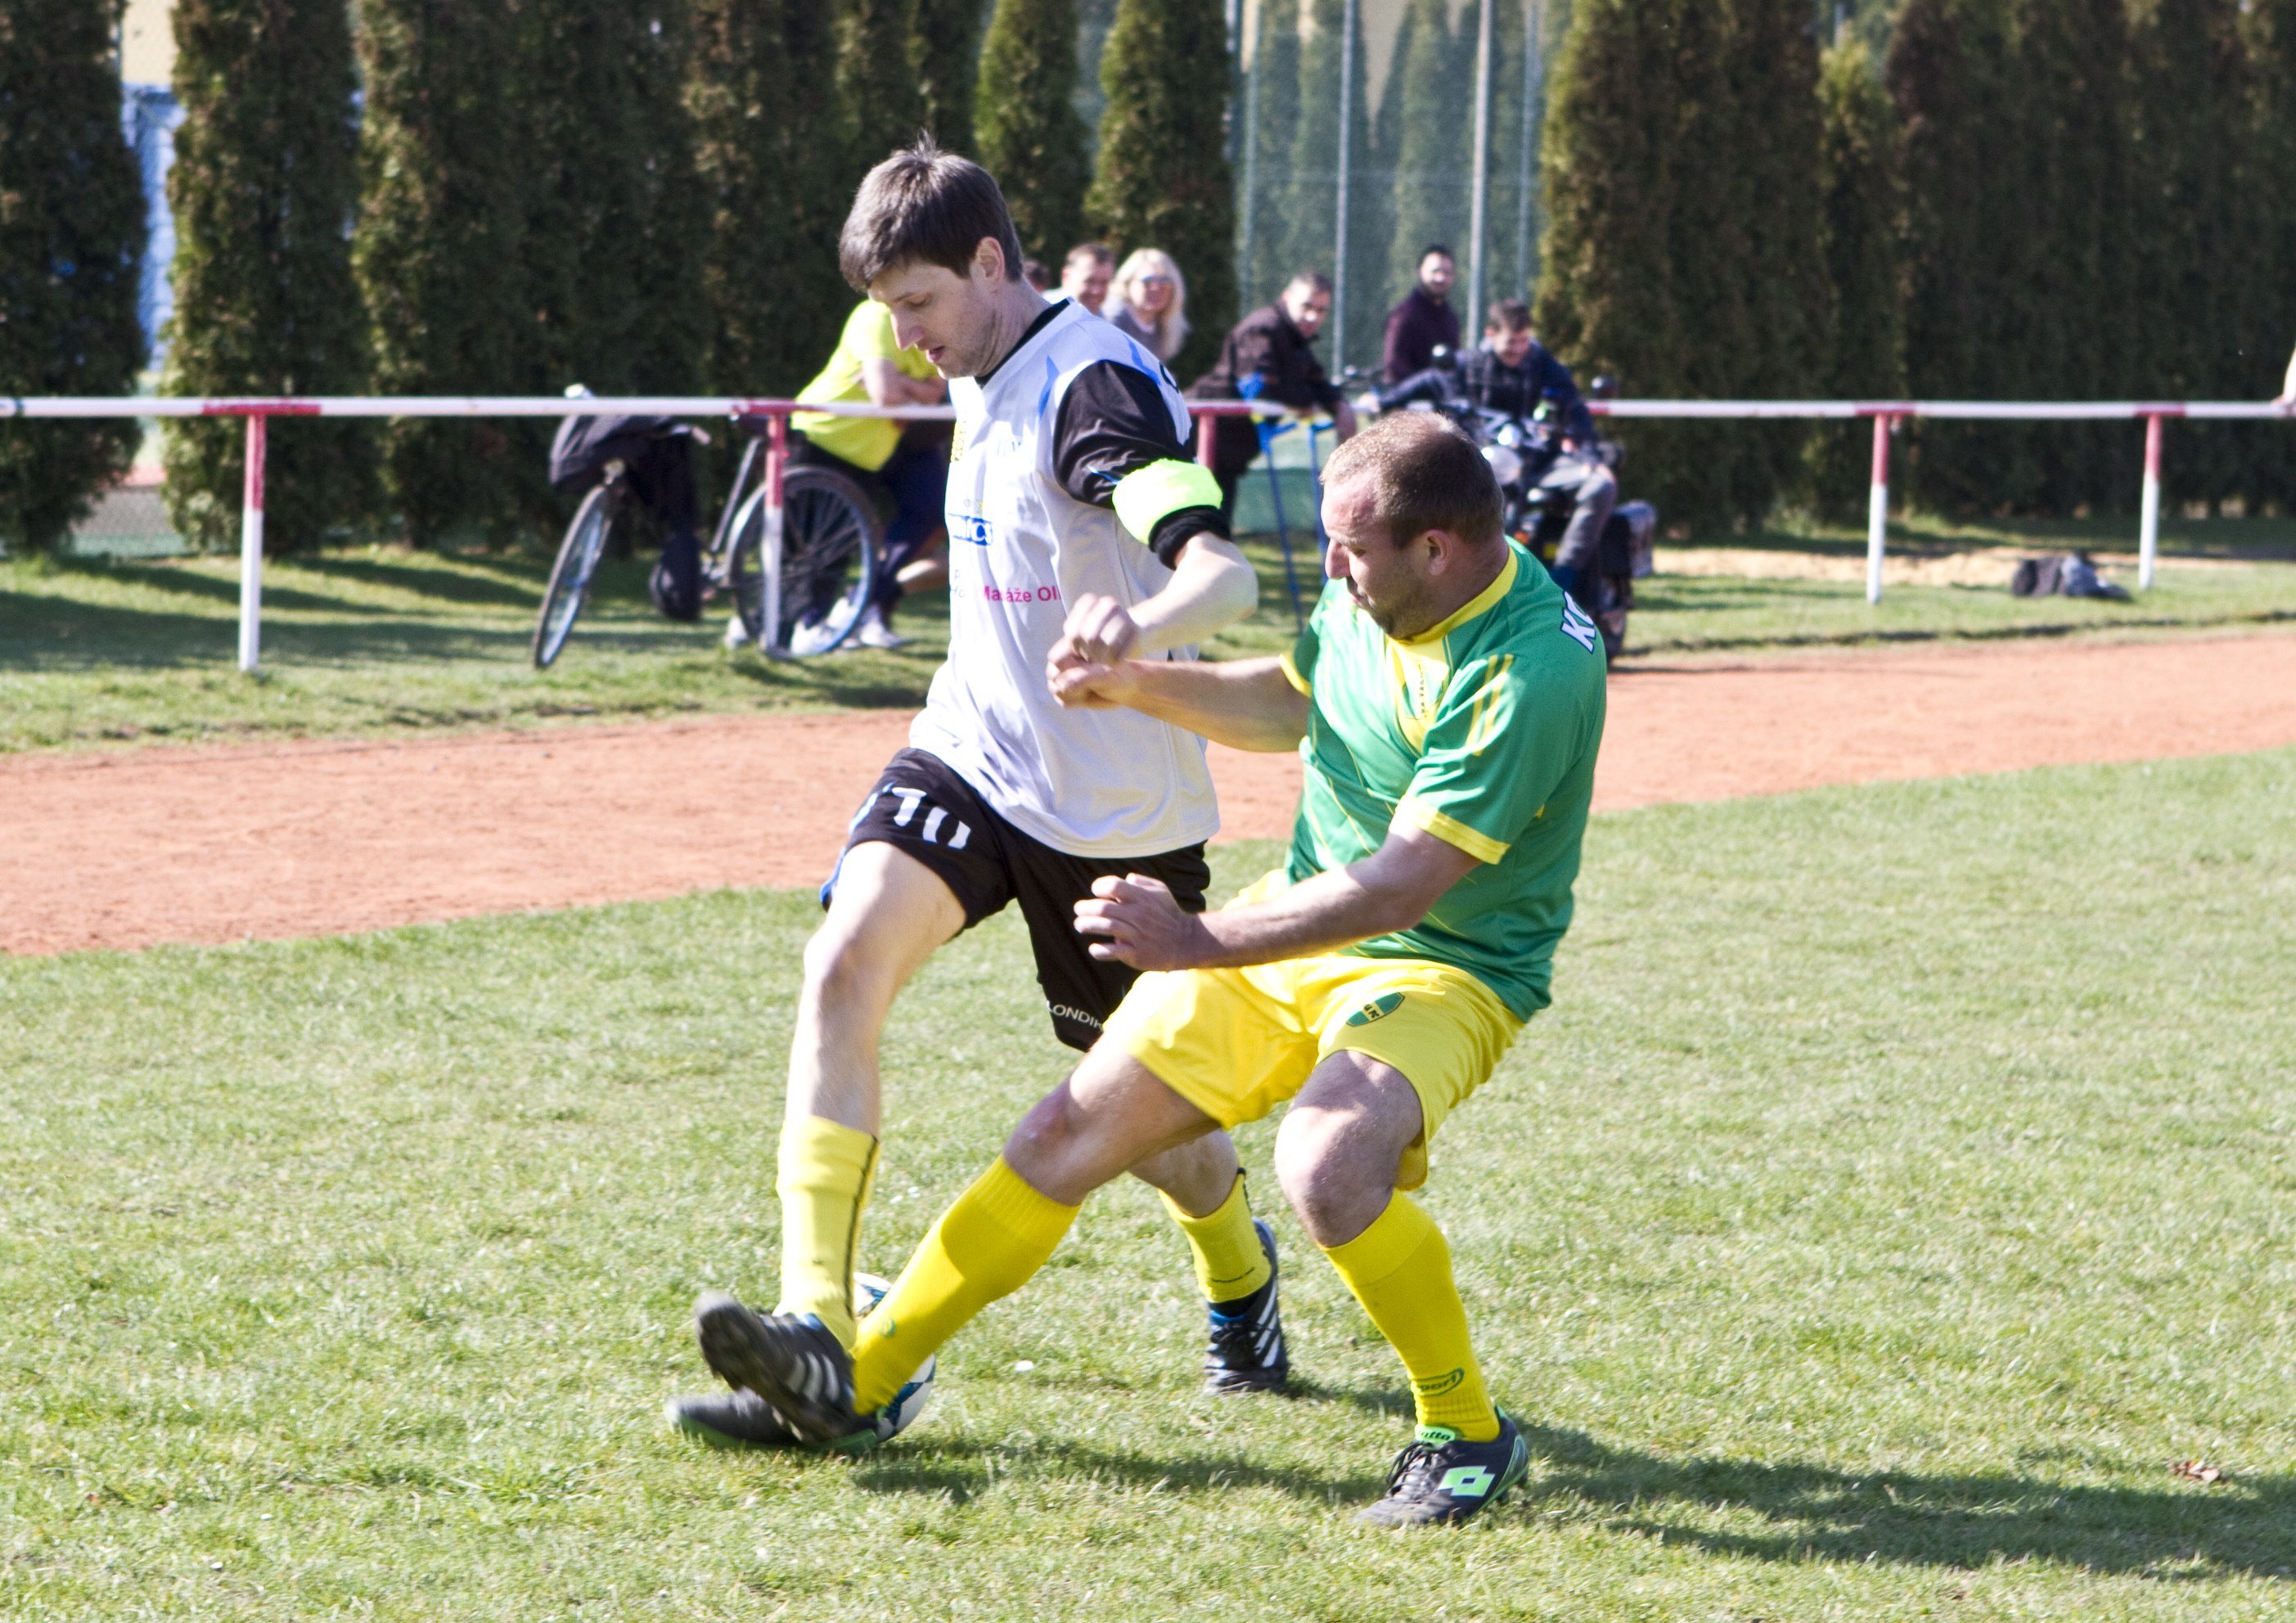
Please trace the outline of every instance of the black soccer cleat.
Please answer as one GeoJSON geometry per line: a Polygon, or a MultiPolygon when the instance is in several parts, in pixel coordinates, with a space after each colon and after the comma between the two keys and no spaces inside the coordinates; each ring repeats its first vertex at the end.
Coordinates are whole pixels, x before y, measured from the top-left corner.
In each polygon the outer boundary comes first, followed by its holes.
{"type": "Polygon", "coordinates": [[[854,1411],[851,1357],[836,1337],[811,1316],[757,1314],[730,1296],[712,1292],[701,1296],[695,1307],[697,1336],[706,1362],[730,1386],[753,1392],[781,1414],[802,1441],[820,1447],[841,1442],[863,1428],[854,1411]]]}
{"type": "Polygon", "coordinates": [[[1205,1388],[1219,1395],[1283,1390],[1289,1381],[1288,1353],[1278,1309],[1277,1257],[1272,1229],[1264,1219],[1254,1218],[1254,1227],[1270,1267],[1269,1278],[1258,1291],[1235,1301],[1209,1305],[1209,1346],[1205,1361],[1205,1388]]]}
{"type": "Polygon", "coordinates": [[[776,1410],[754,1392],[744,1389],[715,1394],[673,1397],[665,1406],[665,1417],[673,1427],[716,1448],[790,1448],[802,1447],[802,1439],[776,1410]]]}
{"type": "Polygon", "coordinates": [[[1529,1447],[1514,1422],[1501,1412],[1499,1437],[1487,1443],[1467,1442],[1448,1428],[1422,1425],[1392,1465],[1385,1496],[1358,1513],[1358,1521],[1375,1527],[1391,1529],[1464,1521],[1501,1497],[1528,1474],[1529,1447]]]}

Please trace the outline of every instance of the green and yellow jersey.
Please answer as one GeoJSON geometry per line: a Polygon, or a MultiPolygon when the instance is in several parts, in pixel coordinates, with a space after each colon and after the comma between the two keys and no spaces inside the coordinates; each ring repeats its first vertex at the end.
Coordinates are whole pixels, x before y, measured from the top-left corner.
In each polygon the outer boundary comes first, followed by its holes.
{"type": "MultiPolygon", "coordinates": [[[[920,348],[898,347],[890,309],[873,299],[864,299],[849,316],[835,349],[824,367],[795,398],[802,403],[866,403],[869,398],[862,378],[862,361],[872,358],[890,360],[903,375],[920,380],[936,379],[939,374],[920,348]]],[[[902,421],[800,412],[791,415],[791,424],[821,449],[873,473],[892,457],[905,426],[902,421]]]]}
{"type": "Polygon", "coordinates": [[[1403,642],[1389,637],[1334,580],[1284,662],[1285,675],[1312,701],[1308,732],[1300,748],[1307,769],[1286,868],[1291,882],[1350,864],[1376,851],[1398,822],[1424,831],[1477,857],[1480,865],[1445,893],[1418,925],[1346,948],[1356,956],[1425,958],[1468,970],[1523,1020],[1548,1004],[1552,954],[1568,927],[1605,708],[1605,665],[1597,627],[1525,551],[1510,542],[1508,561],[1492,586],[1426,635],[1403,642]]]}

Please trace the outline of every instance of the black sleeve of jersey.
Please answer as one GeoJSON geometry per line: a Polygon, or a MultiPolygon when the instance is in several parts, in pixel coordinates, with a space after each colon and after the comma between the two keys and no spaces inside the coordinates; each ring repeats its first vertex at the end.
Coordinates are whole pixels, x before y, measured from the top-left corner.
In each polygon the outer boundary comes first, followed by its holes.
{"type": "MultiPolygon", "coordinates": [[[[1085,369],[1070,382],[1055,421],[1052,458],[1054,475],[1062,488],[1077,499],[1104,508],[1112,506],[1116,484],[1136,470],[1158,461],[1193,461],[1193,434],[1184,442],[1172,432],[1168,410],[1155,381],[1138,369],[1113,361],[1102,361],[1085,369]]],[[[1170,568],[1189,537],[1206,531],[1225,539],[1230,535],[1226,521],[1217,507],[1187,508],[1167,515],[1146,540],[1159,560],[1170,568]]]]}

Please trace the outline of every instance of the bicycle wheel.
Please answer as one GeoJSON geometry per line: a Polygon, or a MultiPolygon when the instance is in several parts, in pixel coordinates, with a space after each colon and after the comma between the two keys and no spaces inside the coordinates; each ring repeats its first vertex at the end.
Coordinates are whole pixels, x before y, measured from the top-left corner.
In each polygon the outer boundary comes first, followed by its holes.
{"type": "Polygon", "coordinates": [[[738,611],[761,648],[771,653],[806,657],[829,652],[846,642],[865,606],[882,542],[882,525],[873,495],[848,475],[828,468],[804,466],[789,470],[783,482],[783,537],[777,598],[769,617],[764,560],[767,492],[761,488],[751,496],[737,521],[728,573],[738,611]]]}
{"type": "Polygon", "coordinates": [[[611,480],[588,493],[569,526],[553,569],[538,617],[531,650],[532,664],[537,668],[548,668],[560,654],[586,601],[590,583],[603,552],[619,510],[620,493],[619,483],[611,480]]]}

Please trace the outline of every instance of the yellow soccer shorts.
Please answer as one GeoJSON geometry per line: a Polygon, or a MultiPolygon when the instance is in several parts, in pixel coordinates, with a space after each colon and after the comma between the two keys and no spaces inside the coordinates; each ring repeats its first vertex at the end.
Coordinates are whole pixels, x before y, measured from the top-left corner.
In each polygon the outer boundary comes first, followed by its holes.
{"type": "MultiPolygon", "coordinates": [[[[1226,1127],[1263,1117],[1300,1091],[1319,1062],[1336,1051],[1357,1052],[1394,1068],[1410,1082],[1423,1107],[1422,1134],[1404,1156],[1396,1187],[1413,1190],[1426,1181],[1426,1145],[1448,1115],[1488,1078],[1523,1025],[1484,983],[1464,969],[1426,959],[1365,957],[1332,954],[1241,968],[1142,974],[1108,1023],[1104,1033],[1177,1094],[1226,1127]]],[[[1281,875],[1271,875],[1235,899],[1254,900],[1282,889],[1281,875]]]]}

